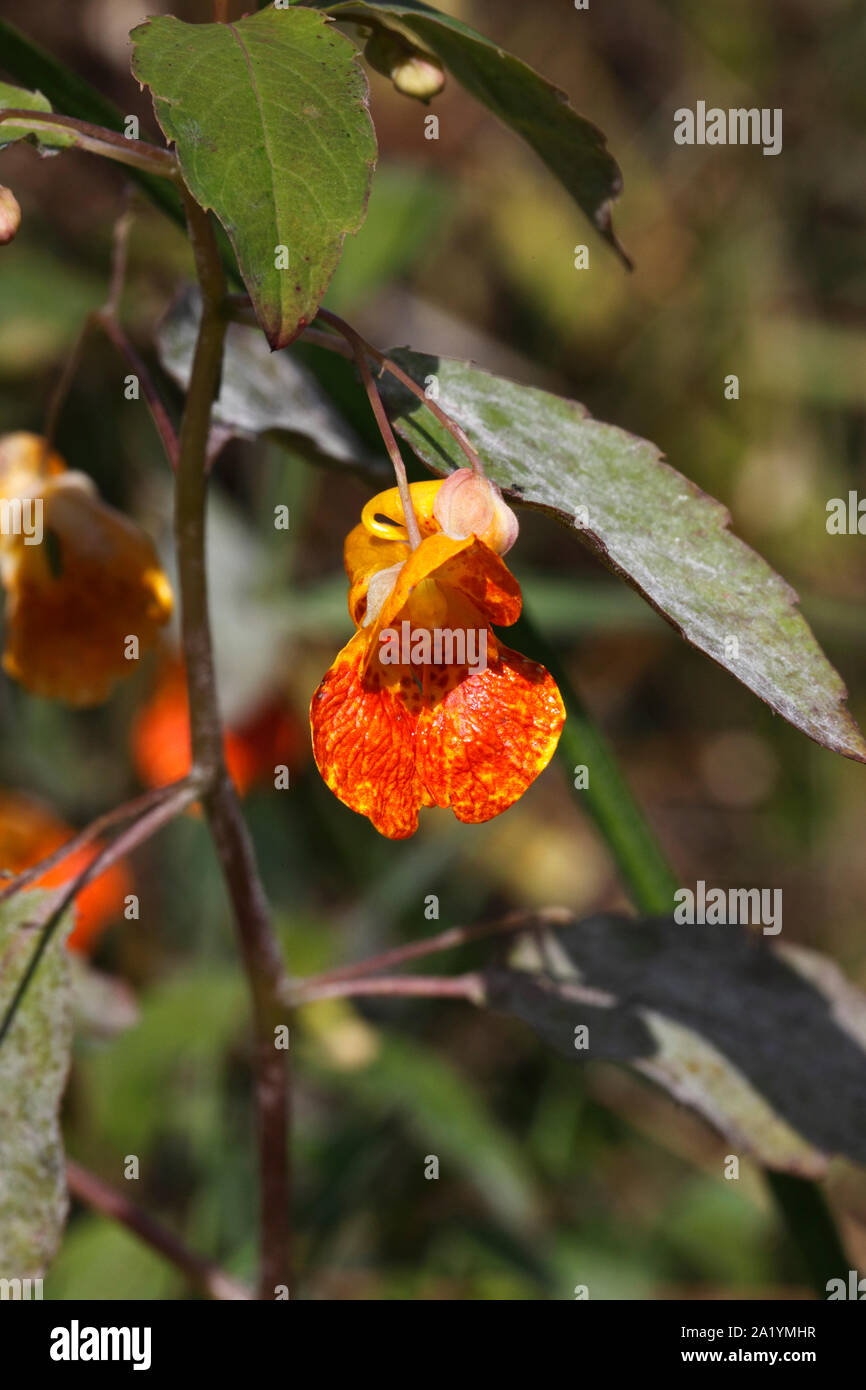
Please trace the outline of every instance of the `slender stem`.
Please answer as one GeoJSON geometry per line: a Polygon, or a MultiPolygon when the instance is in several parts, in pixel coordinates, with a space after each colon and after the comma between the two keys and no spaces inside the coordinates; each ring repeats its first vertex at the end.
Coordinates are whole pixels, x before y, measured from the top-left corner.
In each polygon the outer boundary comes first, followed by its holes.
{"type": "Polygon", "coordinates": [[[91,312],[85,318],[74,343],[65,361],[59,378],[51,394],[46,412],[43,430],[44,446],[42,459],[46,459],[54,443],[59,418],[75,376],[79,368],[87,339],[95,323],[95,313],[91,312]]]}
{"type": "MultiPolygon", "coordinates": [[[[365,340],[343,320],[331,312],[320,308],[315,319],[331,325],[351,343],[356,340],[362,345],[364,350],[386,371],[397,379],[429,409],[434,416],[452,436],[466,456],[474,471],[484,476],[484,469],[480,457],[460,425],[454,420],[396,363],[384,353],[365,340]]],[[[324,346],[324,341],[319,337],[318,344],[324,346]]]]}
{"type": "MultiPolygon", "coordinates": [[[[301,335],[304,341],[346,358],[357,358],[358,345],[384,370],[396,378],[427,407],[439,422],[453,437],[474,471],[484,476],[483,463],[461,426],[454,420],[391,358],[366,340],[350,325],[333,313],[320,308],[315,319],[328,324],[343,336],[343,341],[312,326],[305,329],[301,335]]],[[[233,321],[251,327],[259,327],[254,311],[246,295],[229,296],[228,309],[233,321]]]]}
{"type": "MultiPolygon", "coordinates": [[[[128,257],[129,239],[133,222],[133,213],[131,207],[127,206],[115,222],[113,230],[111,272],[108,297],[103,307],[103,313],[113,319],[118,318],[120,301],[125,282],[128,257]]],[[[130,194],[127,189],[127,201],[130,194]]]]}
{"type": "Polygon", "coordinates": [[[83,848],[108,831],[125,822],[139,818],[145,811],[170,799],[180,790],[190,784],[190,779],[185,778],[161,788],[155,789],[100,816],[54,851],[17,875],[0,891],[0,903],[10,898],[43,876],[70,855],[83,848]]]}
{"type": "Polygon", "coordinates": [[[453,949],[491,936],[500,935],[519,930],[528,931],[540,928],[556,928],[574,919],[566,908],[548,908],[529,913],[522,909],[496,921],[483,923],[470,927],[454,927],[432,936],[397,947],[360,961],[354,962],[299,981],[293,980],[286,985],[290,997],[304,1003],[310,990],[334,983],[367,977],[428,955],[453,949]]]}
{"type": "Polygon", "coordinates": [[[127,209],[118,219],[114,227],[112,262],[108,296],[103,306],[87,314],[49,400],[43,433],[45,442],[43,456],[45,460],[55,440],[59,418],[80,363],[87,338],[94,327],[99,327],[128,362],[143,388],[149,410],[172,468],[177,466],[178,440],[170,417],[145,364],[125,334],[118,320],[119,304],[126,273],[128,238],[132,220],[131,210],[127,209]]]}
{"type": "Polygon", "coordinates": [[[126,359],[133,372],[138,377],[152,419],[171,467],[176,470],[178,463],[179,443],[176,431],[147,366],[113,315],[105,309],[94,313],[94,321],[100,326],[117,349],[126,359]]]}
{"type": "Polygon", "coordinates": [[[32,956],[10,1001],[0,1025],[0,1046],[7,1035],[42,958],[69,905],[83,888],[112,864],[150,837],[200,796],[199,779],[192,775],[174,794],[141,813],[130,827],[120,833],[91,860],[63,891],[53,895],[47,917],[38,927],[39,937],[32,956]]]}
{"type": "Polygon", "coordinates": [[[77,146],[85,150],[149,173],[178,181],[180,177],[176,157],[168,150],[140,141],[129,139],[118,132],[86,122],[48,112],[40,112],[27,109],[8,108],[0,112],[0,122],[13,121],[16,126],[37,133],[48,129],[69,133],[77,146]]]}
{"type": "Polygon", "coordinates": [[[216,691],[215,672],[207,595],[205,548],[205,521],[207,488],[206,455],[212,405],[218,393],[226,326],[221,306],[225,290],[225,280],[207,213],[185,192],[188,223],[202,295],[202,311],[181,428],[175,496],[175,532],[181,600],[181,625],[189,689],[193,763],[207,770],[214,780],[224,772],[223,741],[216,691]]]}
{"type": "MultiPolygon", "coordinates": [[[[410,548],[417,549],[421,542],[421,536],[414,510],[407,475],[401,453],[373,378],[367,358],[368,345],[350,326],[338,320],[341,325],[340,331],[351,346],[367,395],[395,472],[404,514],[410,548]]],[[[319,316],[325,316],[325,322],[334,317],[320,310],[319,316]]]]}
{"type": "Polygon", "coordinates": [[[88,1206],[121,1223],[149,1246],[163,1255],[183,1273],[194,1287],[212,1299],[233,1301],[248,1300],[253,1297],[252,1292],[224,1272],[219,1266],[189,1250],[184,1244],[160,1223],[128,1199],[125,1194],[73,1161],[68,1159],[66,1167],[69,1192],[88,1206]]]}
{"type": "Polygon", "coordinates": [[[182,426],[176,485],[175,527],[181,597],[183,643],[187,669],[194,764],[206,770],[209,788],[202,800],[230,897],[252,1002],[255,1039],[254,1061],[260,1180],[259,1198],[261,1254],[259,1297],[273,1299],[277,1288],[290,1282],[289,1076],[285,1051],[277,1047],[276,1029],[287,1020],[282,994],[284,973],[250,838],[224,760],[222,731],[217,699],[206,585],[205,546],[206,469],[211,409],[218,392],[227,320],[225,309],[225,277],[209,216],[186,194],[187,217],[202,296],[202,310],[182,426]]]}
{"type": "Polygon", "coordinates": [[[482,1006],[485,997],[482,977],[474,972],[459,976],[379,976],[354,980],[347,979],[305,983],[297,988],[292,997],[293,1005],[301,1005],[325,999],[365,996],[417,996],[429,998],[459,998],[482,1006]]]}
{"type": "Polygon", "coordinates": [[[347,359],[354,359],[354,352],[347,342],[337,337],[332,333],[322,331],[313,327],[304,328],[301,336],[304,342],[324,348],[347,359]]]}
{"type": "Polygon", "coordinates": [[[255,1035],[254,1046],[257,1133],[259,1150],[261,1257],[259,1292],[262,1299],[273,1299],[279,1285],[291,1285],[290,1160],[288,1141],[291,1116],[288,1053],[277,1046],[277,1029],[288,1025],[289,1013],[284,998],[284,969],[273,933],[270,911],[258,871],[250,837],[232,784],[227,777],[221,777],[204,805],[233,906],[242,956],[252,997],[255,1035]]]}

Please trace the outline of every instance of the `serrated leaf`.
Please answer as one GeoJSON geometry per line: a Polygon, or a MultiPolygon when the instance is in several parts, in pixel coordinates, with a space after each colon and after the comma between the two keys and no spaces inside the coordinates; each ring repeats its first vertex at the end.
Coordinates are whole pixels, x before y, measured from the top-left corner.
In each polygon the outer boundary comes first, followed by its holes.
{"type": "MultiPolygon", "coordinates": [[[[272,353],[259,331],[232,323],[227,329],[220,393],[212,411],[215,422],[240,436],[276,435],[317,461],[349,467],[378,464],[382,461],[372,459],[319,385],[311,371],[287,353],[272,353]]],[[[200,294],[192,289],[177,300],[161,324],[157,337],[157,347],[162,365],[184,391],[188,386],[200,315],[200,294]]]]}
{"type": "MultiPolygon", "coordinates": [[[[37,144],[47,152],[55,152],[74,143],[72,137],[56,131],[37,132],[15,125],[13,121],[2,121],[0,125],[0,149],[16,141],[28,139],[37,144]]],[[[0,82],[0,111],[8,109],[24,109],[47,113],[52,111],[51,103],[38,91],[31,91],[6,83],[0,82]]]]}
{"type": "MultiPolygon", "coordinates": [[[[58,1113],[69,1065],[72,1030],[65,942],[72,915],[57,927],[0,1049],[0,1278],[40,1278],[59,1244],[67,1212],[65,1168],[58,1113]]],[[[41,891],[23,892],[0,906],[0,1017],[5,1011],[31,957],[41,923],[49,913],[55,896],[41,891]]]]}
{"type": "Polygon", "coordinates": [[[627,265],[631,265],[612,229],[611,202],[620,195],[623,178],[600,130],[570,107],[567,95],[540,76],[530,66],[460,21],[416,0],[375,0],[338,0],[338,4],[321,0],[321,6],[336,17],[367,16],[397,23],[434,54],[465,89],[524,140],[553,172],[598,230],[615,249],[627,265]]]}
{"type": "MultiPolygon", "coordinates": [[[[846,689],[798,610],[796,593],[758,554],[729,531],[727,509],[666,463],[654,444],[591,418],[581,404],[489,374],[467,363],[397,349],[390,354],[422,387],[431,376],[438,384],[440,407],[461,424],[482,457],[488,475],[515,499],[546,512],[572,528],[611,570],[631,584],[685,639],[728,670],[783,717],[820,744],[859,761],[866,761],[866,741],[845,706],[846,689]]],[[[440,474],[467,463],[455,442],[424,405],[389,374],[380,383],[395,429],[427,465],[440,474]]]]}
{"type": "Polygon", "coordinates": [[[748,1151],[767,1166],[805,1176],[821,1176],[830,1156],[840,1154],[866,1164],[866,997],[846,980],[832,961],[808,950],[781,947],[734,925],[681,925],[668,918],[637,921],[605,916],[578,922],[558,912],[517,943],[510,967],[483,972],[487,1002],[494,1009],[520,1017],[558,1051],[573,1061],[606,1060],[625,1062],[701,1113],[734,1144],[748,1151]],[[575,1027],[588,1027],[587,1048],[575,1047],[575,1027]]]}
{"type": "Polygon", "coordinates": [[[230,238],[258,318],[273,348],[284,346],[312,319],[337,263],[344,236],[362,224],[377,146],[368,110],[366,80],[352,44],[319,14],[308,9],[268,9],[231,24],[186,24],[171,16],[152,19],[134,30],[133,74],[151,89],[156,116],[167,139],[175,144],[183,176],[196,201],[216,214],[230,238]],[[288,253],[288,268],[279,268],[281,246],[288,253]]]}

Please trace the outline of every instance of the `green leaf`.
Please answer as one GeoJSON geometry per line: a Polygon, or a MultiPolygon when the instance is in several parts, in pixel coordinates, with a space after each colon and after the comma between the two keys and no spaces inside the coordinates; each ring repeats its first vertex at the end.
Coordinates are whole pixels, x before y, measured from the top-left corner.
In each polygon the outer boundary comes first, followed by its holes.
{"type": "Polygon", "coordinates": [[[185,181],[198,203],[216,214],[230,238],[259,320],[272,347],[281,347],[293,339],[314,316],[338,260],[344,236],[362,225],[376,151],[375,138],[368,110],[366,81],[353,46],[320,15],[305,9],[267,9],[232,24],[189,25],[169,16],[153,19],[134,30],[133,74],[152,90],[156,115],[167,140],[174,142],[185,181]]]}
{"type": "Polygon", "coordinates": [[[526,141],[572,196],[603,237],[614,247],[627,266],[631,264],[613,232],[610,204],[621,192],[623,178],[600,130],[570,107],[567,96],[523,62],[457,19],[415,0],[394,3],[390,0],[338,0],[337,4],[321,0],[320,6],[338,18],[355,16],[395,22],[433,53],[469,93],[526,141]]]}
{"type": "MultiPolygon", "coordinates": [[[[67,1204],[64,1158],[58,1114],[69,1065],[72,1027],[68,993],[68,966],[65,942],[72,914],[55,931],[0,1049],[0,1278],[39,1278],[56,1251],[66,1218],[67,1204]]],[[[21,893],[0,906],[0,1017],[4,1014],[34,950],[39,929],[57,895],[38,891],[21,893]]]]}
{"type": "MultiPolygon", "coordinates": [[[[2,121],[0,125],[0,149],[19,140],[28,139],[37,144],[47,153],[56,151],[73,143],[72,137],[56,131],[37,132],[16,125],[11,121],[2,121]]],[[[8,109],[24,109],[45,113],[51,112],[52,108],[50,102],[38,91],[29,91],[7,83],[0,82],[0,111],[8,109]]]]}
{"type": "Polygon", "coordinates": [[[546,1042],[572,1061],[611,1060],[627,1063],[704,1116],[728,1138],[774,1169],[817,1178],[825,1171],[829,1156],[839,1154],[866,1163],[866,997],[850,984],[830,959],[802,948],[782,947],[735,925],[682,925],[670,919],[629,920],[604,916],[578,922],[559,910],[527,920],[532,932],[516,943],[511,967],[484,971],[487,1004],[527,1022],[546,1042]],[[575,1047],[575,1027],[587,1027],[586,1049],[575,1047]]]}
{"type": "MultiPolygon", "coordinates": [[[[432,377],[438,384],[440,406],[461,424],[479,452],[490,477],[514,497],[570,526],[605,565],[633,586],[687,640],[741,680],[778,713],[817,742],[855,760],[866,761],[866,741],[845,706],[846,690],[797,608],[797,594],[760,556],[728,530],[729,515],[724,507],[667,464],[653,444],[591,418],[580,404],[500,378],[460,361],[398,350],[390,354],[422,387],[432,377]]],[[[426,464],[439,474],[465,465],[466,458],[426,406],[388,374],[382,374],[382,390],[396,430],[426,464]]]]}

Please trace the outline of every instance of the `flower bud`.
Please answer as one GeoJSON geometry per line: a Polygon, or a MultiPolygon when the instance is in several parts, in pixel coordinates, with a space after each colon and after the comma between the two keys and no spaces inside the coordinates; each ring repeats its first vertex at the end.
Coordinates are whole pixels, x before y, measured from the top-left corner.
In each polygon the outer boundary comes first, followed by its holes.
{"type": "Polygon", "coordinates": [[[454,471],[445,481],[437,494],[434,506],[434,516],[444,533],[455,539],[463,539],[473,534],[499,555],[507,553],[517,539],[519,527],[516,515],[504,501],[497,486],[468,467],[454,471]]]}
{"type": "Polygon", "coordinates": [[[394,31],[378,30],[367,41],[364,56],[374,69],[384,75],[390,77],[396,90],[407,96],[426,102],[441,92],[445,84],[445,76],[443,68],[433,56],[416,47],[394,31]]]}
{"type": "Polygon", "coordinates": [[[0,245],[5,245],[13,240],[20,226],[21,220],[21,211],[20,206],[13,192],[7,187],[0,185],[0,245]]]}

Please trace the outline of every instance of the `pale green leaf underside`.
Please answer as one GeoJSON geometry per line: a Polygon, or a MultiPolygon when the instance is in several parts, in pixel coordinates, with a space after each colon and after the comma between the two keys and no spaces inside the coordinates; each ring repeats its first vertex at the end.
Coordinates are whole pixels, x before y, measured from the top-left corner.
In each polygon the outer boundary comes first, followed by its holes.
{"type": "Polygon", "coordinates": [[[806,1176],[821,1176],[832,1154],[866,1162],[866,997],[847,981],[832,961],[812,951],[781,947],[736,925],[682,925],[670,920],[629,921],[611,916],[577,922],[556,910],[562,926],[550,923],[517,944],[510,968],[484,972],[488,1004],[520,1018],[570,1061],[605,1060],[628,1064],[707,1118],[739,1153],[748,1152],[769,1167],[806,1176]],[[578,1040],[588,1046],[575,1047],[575,1028],[588,1029],[578,1040]]]}
{"type": "MultiPolygon", "coordinates": [[[[655,445],[591,418],[580,404],[491,375],[467,363],[397,349],[391,354],[420,385],[433,376],[439,383],[439,405],[462,425],[480,454],[490,477],[517,499],[548,512],[567,525],[614,571],[628,582],[691,643],[737,677],[781,716],[819,743],[856,760],[866,761],[866,741],[845,706],[846,689],[798,610],[796,593],[759,555],[729,531],[727,509],[665,463],[655,445]]],[[[466,465],[463,454],[428,409],[390,376],[382,376],[382,389],[396,430],[426,464],[439,473],[466,465]]]]}
{"type": "MultiPolygon", "coordinates": [[[[58,1113],[68,1071],[72,1031],[66,941],[70,921],[59,925],[0,1048],[0,1278],[39,1278],[55,1252],[62,1233],[67,1207],[64,1161],[58,1113]]],[[[36,945],[36,923],[42,921],[50,909],[52,895],[36,891],[21,893],[0,907],[0,1017],[4,1013],[36,945]]]]}
{"type": "MultiPolygon", "coordinates": [[[[600,130],[572,109],[565,94],[524,63],[459,20],[415,0],[337,0],[336,4],[320,0],[320,7],[337,17],[368,14],[401,26],[436,56],[463,87],[525,141],[561,182],[594,225],[629,264],[612,230],[610,204],[621,193],[622,176],[600,130]]],[[[572,12],[562,23],[579,23],[581,18],[572,12]]]]}
{"type": "Polygon", "coordinates": [[[170,16],[153,19],[134,30],[133,74],[151,89],[157,119],[167,139],[175,144],[184,178],[196,201],[215,212],[229,236],[259,321],[273,347],[285,346],[313,317],[336,265],[346,233],[357,231],[363,220],[377,147],[367,105],[367,84],[353,47],[322,15],[306,9],[266,10],[231,24],[186,24],[170,16]]]}

